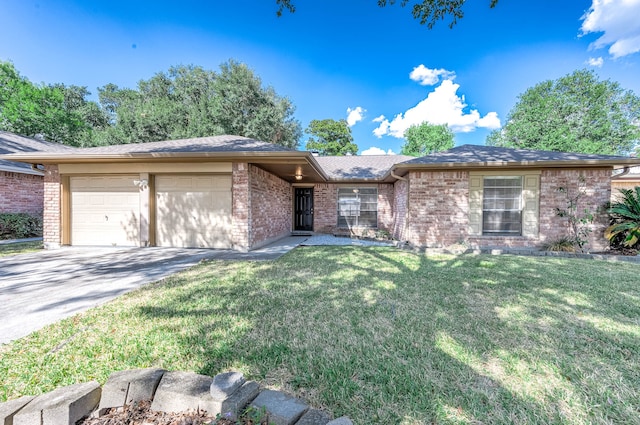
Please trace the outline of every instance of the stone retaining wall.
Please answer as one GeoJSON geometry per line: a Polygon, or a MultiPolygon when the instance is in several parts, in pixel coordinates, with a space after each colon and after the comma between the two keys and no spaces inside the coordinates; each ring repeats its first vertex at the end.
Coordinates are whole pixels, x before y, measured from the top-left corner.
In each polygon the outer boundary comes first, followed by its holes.
{"type": "Polygon", "coordinates": [[[124,371],[113,373],[102,388],[96,381],[63,387],[39,396],[27,396],[0,404],[0,424],[9,425],[73,425],[81,419],[89,416],[100,417],[113,408],[119,408],[141,401],[152,400],[151,410],[171,413],[193,411],[206,411],[209,416],[221,415],[235,421],[248,406],[265,411],[270,424],[279,425],[353,425],[347,416],[332,420],[326,412],[311,408],[302,400],[279,391],[262,389],[256,381],[246,381],[240,372],[228,372],[211,377],[190,372],[172,372],[162,369],[150,368],[124,371]]]}

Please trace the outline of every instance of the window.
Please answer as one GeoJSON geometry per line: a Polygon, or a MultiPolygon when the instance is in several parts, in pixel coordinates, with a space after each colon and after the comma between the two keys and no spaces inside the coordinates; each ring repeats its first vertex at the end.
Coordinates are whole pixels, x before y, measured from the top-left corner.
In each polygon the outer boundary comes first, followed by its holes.
{"type": "Polygon", "coordinates": [[[338,188],[338,227],[368,227],[377,228],[377,188],[352,188],[338,188]]]}
{"type": "Polygon", "coordinates": [[[498,177],[484,177],[483,188],[484,186],[482,206],[482,233],[486,235],[522,235],[522,177],[500,176],[498,177]]]}

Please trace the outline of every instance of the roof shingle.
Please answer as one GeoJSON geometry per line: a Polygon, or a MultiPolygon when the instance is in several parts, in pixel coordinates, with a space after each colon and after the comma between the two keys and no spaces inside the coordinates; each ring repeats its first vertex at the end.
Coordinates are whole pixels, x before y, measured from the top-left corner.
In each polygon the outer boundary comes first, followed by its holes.
{"type": "Polygon", "coordinates": [[[167,153],[230,152],[289,152],[294,150],[281,146],[241,136],[225,135],[216,136],[184,139],[155,142],[114,145],[83,149],[83,154],[99,155],[100,154],[134,154],[157,153],[167,153]]]}
{"type": "MultiPolygon", "coordinates": [[[[0,155],[7,154],[11,154],[21,152],[70,152],[76,150],[76,148],[60,144],[22,136],[12,133],[4,131],[0,131],[0,155]]],[[[30,171],[32,167],[28,164],[0,159],[0,168],[5,169],[30,171]]]]}
{"type": "Polygon", "coordinates": [[[511,162],[545,162],[578,161],[629,159],[628,157],[604,155],[573,153],[549,151],[528,150],[476,145],[464,145],[447,150],[431,154],[423,157],[417,158],[404,162],[404,164],[439,164],[450,163],[455,164],[500,162],[506,163],[511,162]]]}

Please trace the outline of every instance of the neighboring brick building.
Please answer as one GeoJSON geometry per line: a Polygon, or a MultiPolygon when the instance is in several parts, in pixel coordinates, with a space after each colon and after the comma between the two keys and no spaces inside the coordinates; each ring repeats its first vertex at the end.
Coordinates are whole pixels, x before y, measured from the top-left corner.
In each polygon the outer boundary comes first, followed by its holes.
{"type": "MultiPolygon", "coordinates": [[[[44,205],[43,188],[43,168],[33,167],[29,164],[0,159],[0,213],[27,213],[35,215],[43,214],[44,205]]],[[[72,148],[49,142],[21,136],[8,132],[0,131],[0,155],[21,152],[53,152],[70,151],[72,148]]]]}
{"type": "Polygon", "coordinates": [[[614,169],[640,164],[636,158],[519,150],[468,145],[419,158],[399,156],[365,156],[321,157],[238,136],[217,136],[203,138],[81,149],[65,152],[36,152],[16,154],[5,159],[45,165],[44,207],[45,245],[49,247],[64,245],[105,245],[172,246],[253,249],[290,234],[314,232],[373,236],[387,233],[416,247],[442,247],[463,242],[473,247],[534,247],[567,235],[567,220],[558,216],[556,209],[566,207],[567,198],[584,189],[579,211],[587,209],[596,215],[587,249],[602,249],[606,244],[602,232],[607,218],[601,207],[611,196],[611,176],[614,169]]]}

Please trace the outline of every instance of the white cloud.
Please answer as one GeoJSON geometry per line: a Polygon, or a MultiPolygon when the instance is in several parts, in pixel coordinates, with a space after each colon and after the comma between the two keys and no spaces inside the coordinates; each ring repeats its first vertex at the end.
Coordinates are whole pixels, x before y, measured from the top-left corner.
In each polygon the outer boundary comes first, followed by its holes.
{"type": "Polygon", "coordinates": [[[383,115],[381,115],[372,120],[372,122],[382,122],[384,121],[386,117],[383,115]]]}
{"type": "Polygon", "coordinates": [[[471,132],[478,128],[496,129],[502,126],[496,112],[490,112],[483,116],[475,109],[465,112],[466,105],[464,97],[456,94],[460,84],[455,84],[450,80],[444,80],[435,90],[429,93],[426,99],[422,100],[415,106],[402,113],[397,114],[391,121],[385,118],[380,121],[380,125],[372,132],[378,137],[388,135],[398,138],[404,138],[404,132],[411,126],[427,122],[436,125],[446,124],[455,132],[471,132]]]}
{"type": "Polygon", "coordinates": [[[590,57],[586,63],[590,66],[597,67],[599,68],[603,66],[604,61],[605,60],[601,57],[596,58],[590,57]]]}
{"type": "Polygon", "coordinates": [[[422,85],[433,85],[437,84],[442,77],[442,80],[453,80],[455,77],[455,73],[444,69],[434,69],[426,68],[422,63],[417,67],[415,67],[409,75],[410,79],[417,82],[422,85]]]}
{"type": "Polygon", "coordinates": [[[590,49],[600,49],[609,46],[608,52],[614,59],[635,53],[640,51],[640,0],[593,0],[590,9],[582,16],[583,23],[581,27],[582,34],[597,33],[603,33],[597,40],[590,45],[590,49]]]}
{"type": "Polygon", "coordinates": [[[395,155],[395,154],[390,148],[386,153],[383,149],[376,147],[372,147],[370,148],[365,150],[361,152],[362,157],[363,156],[378,155],[395,155]]]}
{"type": "Polygon", "coordinates": [[[363,119],[366,110],[359,106],[353,109],[349,108],[347,108],[347,123],[349,127],[351,127],[363,119]]]}

